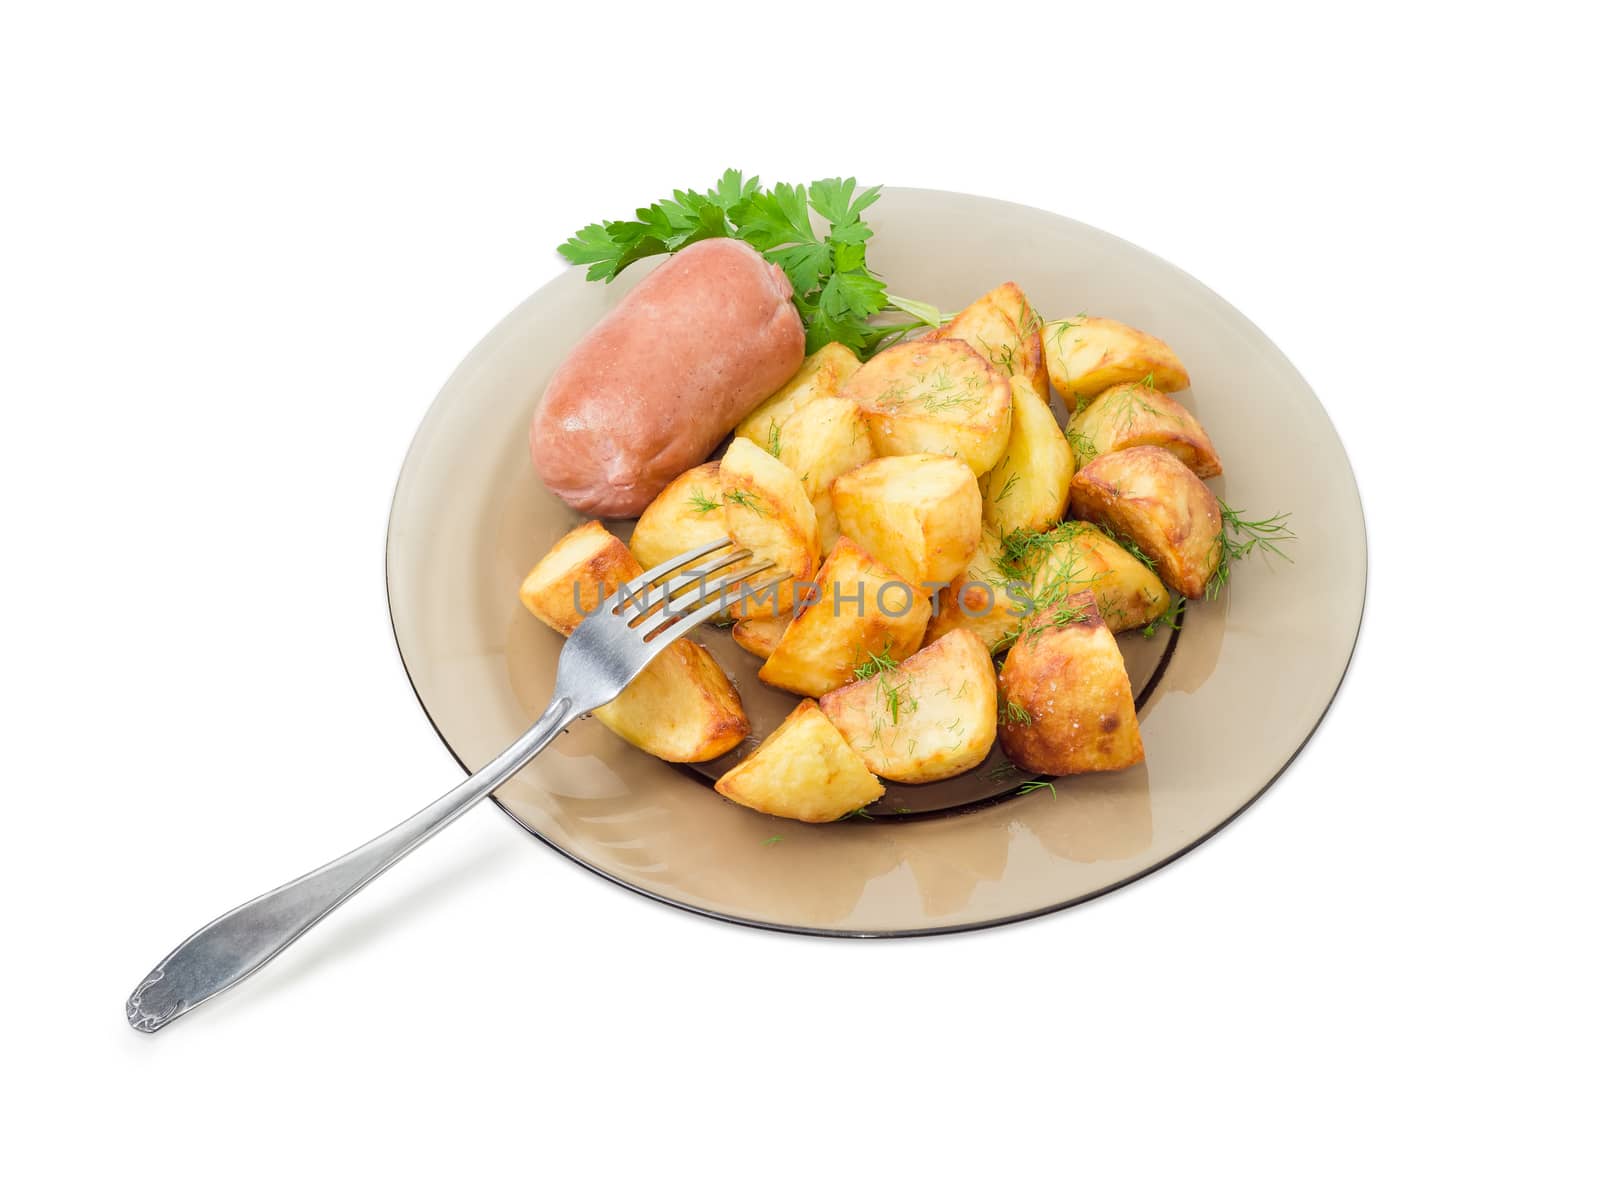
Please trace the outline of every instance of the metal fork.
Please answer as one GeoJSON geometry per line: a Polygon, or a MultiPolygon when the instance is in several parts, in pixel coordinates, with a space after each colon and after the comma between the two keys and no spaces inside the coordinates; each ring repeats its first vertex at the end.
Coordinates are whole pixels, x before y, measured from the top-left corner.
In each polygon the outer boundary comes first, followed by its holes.
{"type": "Polygon", "coordinates": [[[738,598],[761,598],[791,575],[773,573],[778,567],[723,539],[672,558],[612,594],[579,624],[561,650],[552,701],[537,722],[509,748],[438,800],[356,850],[228,912],[197,931],[163,959],[137,987],[126,1003],[127,1020],[137,1030],[151,1034],[252,974],[383,871],[501,786],[580,716],[611,702],[649,662],[675,641],[738,598]],[[765,575],[759,587],[745,585],[765,575]],[[699,568],[684,568],[706,558],[699,568]]]}

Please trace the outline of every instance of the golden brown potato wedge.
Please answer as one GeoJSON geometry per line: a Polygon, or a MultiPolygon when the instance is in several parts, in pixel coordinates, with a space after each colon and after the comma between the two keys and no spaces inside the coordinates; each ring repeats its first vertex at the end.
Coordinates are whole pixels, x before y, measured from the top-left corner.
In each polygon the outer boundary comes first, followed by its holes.
{"type": "Polygon", "coordinates": [[[1008,655],[998,680],[1000,745],[1009,759],[1021,769],[1046,776],[1121,769],[1144,761],[1144,754],[1130,683],[1120,649],[1098,613],[1093,596],[1087,590],[1038,611],[1008,655]]]}
{"type": "Polygon", "coordinates": [[[974,474],[965,464],[946,455],[916,454],[878,458],[837,478],[832,493],[841,530],[897,574],[921,590],[925,583],[945,583],[962,571],[980,543],[983,505],[974,474]]]}
{"type": "Polygon", "coordinates": [[[995,740],[995,671],[988,650],[974,633],[957,629],[903,661],[825,695],[820,703],[823,712],[877,776],[906,783],[926,783],[966,772],[983,762],[995,740]]]}
{"type": "Polygon", "coordinates": [[[776,456],[798,475],[817,515],[820,549],[825,556],[831,550],[841,534],[833,504],[832,484],[839,476],[873,458],[870,434],[864,413],[853,401],[820,395],[786,421],[771,443],[779,449],[776,456]]]}
{"type": "Polygon", "coordinates": [[[771,560],[792,577],[768,597],[743,597],[729,609],[736,618],[761,618],[778,616],[793,606],[796,582],[808,581],[817,570],[820,550],[816,513],[797,475],[770,454],[746,439],[734,438],[722,460],[720,474],[723,491],[723,510],[729,536],[737,546],[747,548],[758,558],[771,560]]]}
{"type": "Polygon", "coordinates": [[[834,821],[877,800],[884,792],[883,786],[814,702],[810,698],[801,701],[781,725],[750,755],[716,781],[715,790],[734,802],[773,816],[808,822],[834,821]]]}
{"type": "Polygon", "coordinates": [[[637,521],[627,549],[644,569],[652,568],[692,548],[726,537],[727,531],[722,509],[720,463],[711,461],[693,468],[672,481],[646,508],[637,521]]]}
{"type": "Polygon", "coordinates": [[[1050,379],[1071,412],[1112,385],[1151,377],[1152,386],[1166,393],[1189,387],[1189,376],[1172,350],[1158,338],[1112,319],[1081,316],[1047,323],[1043,331],[1045,357],[1050,379]]]}
{"type": "Polygon", "coordinates": [[[704,762],[727,753],[749,736],[750,725],[737,692],[715,659],[697,642],[679,638],[645,668],[614,701],[594,711],[594,717],[627,742],[662,759],[682,763],[704,762]]]}
{"type": "Polygon", "coordinates": [[[1218,502],[1202,481],[1170,452],[1155,446],[1140,446],[1097,457],[1073,478],[1071,500],[1074,513],[1106,524],[1132,541],[1153,563],[1164,581],[1189,599],[1203,597],[1208,580],[1222,559],[1222,519],[1218,502]]]}
{"type": "Polygon", "coordinates": [[[765,449],[769,446],[791,416],[817,397],[837,395],[843,382],[862,366],[850,348],[838,343],[830,343],[805,359],[797,373],[781,388],[745,417],[735,429],[735,436],[742,437],[765,449]]]}
{"type": "Polygon", "coordinates": [[[1071,441],[1082,465],[1097,456],[1137,446],[1156,446],[1169,450],[1202,479],[1221,476],[1222,466],[1211,441],[1195,415],[1171,397],[1139,381],[1111,386],[1073,419],[1071,441]]]}
{"type": "Polygon", "coordinates": [[[1002,565],[1003,549],[1002,538],[986,527],[978,549],[963,571],[940,594],[923,642],[925,646],[957,629],[969,629],[992,651],[999,649],[1014,636],[1022,621],[1032,610],[1031,581],[1002,565]]]}
{"type": "Polygon", "coordinates": [[[957,339],[933,340],[926,338],[896,345],[873,357],[845,383],[840,395],[859,403],[867,417],[874,453],[880,456],[938,453],[957,457],[980,475],[993,468],[1004,452],[1010,433],[1012,394],[1008,376],[986,360],[970,345],[957,339]]]}
{"type": "Polygon", "coordinates": [[[598,521],[590,521],[568,532],[539,560],[520,586],[519,597],[527,609],[545,624],[569,636],[587,614],[591,613],[605,597],[640,576],[643,570],[622,541],[614,536],[598,521]]]}
{"type": "Polygon", "coordinates": [[[848,537],[841,537],[818,573],[814,602],[799,611],[759,674],[762,681],[801,695],[819,697],[853,680],[857,667],[883,654],[898,662],[918,650],[931,612],[930,599],[890,571],[848,537]]]}
{"type": "Polygon", "coordinates": [[[1026,548],[1013,550],[1006,566],[1010,573],[1028,576],[1032,606],[1045,606],[1070,595],[1086,591],[1094,593],[1100,614],[1114,633],[1139,628],[1161,617],[1170,608],[1171,596],[1151,568],[1097,526],[1080,520],[1067,522],[1026,548]]]}
{"type": "Polygon", "coordinates": [[[1002,535],[1017,529],[1040,531],[1059,522],[1065,510],[1074,464],[1072,451],[1046,400],[1039,397],[1020,379],[1013,379],[1013,412],[1010,438],[1005,452],[997,466],[980,479],[984,523],[1002,535]]]}
{"type": "Polygon", "coordinates": [[[1007,375],[1025,382],[1035,394],[1045,401],[1049,400],[1049,382],[1043,356],[1042,328],[1043,322],[1021,289],[1013,282],[1007,282],[965,308],[948,323],[928,335],[927,339],[958,339],[971,345],[1007,375]]]}
{"type": "MultiPolygon", "coordinates": [[[[703,762],[728,752],[748,735],[750,726],[737,693],[709,652],[687,639],[674,642],[633,680],[614,701],[596,711],[593,716],[626,741],[658,757],[675,762],[703,762]]],[[[531,571],[519,590],[522,602],[538,619],[566,636],[610,593],[641,576],[641,567],[619,540],[593,520],[565,535],[531,571]]]]}
{"type": "Polygon", "coordinates": [[[731,633],[733,641],[746,651],[764,660],[770,657],[793,617],[792,613],[773,618],[739,619],[733,626],[731,633]]]}

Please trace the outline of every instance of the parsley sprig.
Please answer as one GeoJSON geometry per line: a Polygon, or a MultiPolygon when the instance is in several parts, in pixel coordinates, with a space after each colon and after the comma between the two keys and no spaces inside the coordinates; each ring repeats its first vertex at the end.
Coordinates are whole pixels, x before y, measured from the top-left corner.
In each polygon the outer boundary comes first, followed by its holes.
{"type": "Polygon", "coordinates": [[[674,190],[672,197],[638,209],[633,219],[595,223],[582,228],[556,250],[571,263],[587,266],[587,279],[609,281],[634,262],[655,255],[672,253],[707,238],[734,237],[751,245],[788,274],[806,331],[806,351],[810,354],[830,342],[841,342],[865,356],[923,326],[939,326],[944,318],[935,306],[892,295],[866,265],[866,246],[873,233],[861,215],[879,199],[880,186],[857,190],[855,178],[817,180],[809,186],[780,183],[763,190],[758,179],[730,169],[708,191],[674,190]],[[910,315],[913,320],[887,323],[872,320],[889,308],[910,315]],[[826,234],[819,236],[813,224],[813,212],[829,225],[826,234]]]}

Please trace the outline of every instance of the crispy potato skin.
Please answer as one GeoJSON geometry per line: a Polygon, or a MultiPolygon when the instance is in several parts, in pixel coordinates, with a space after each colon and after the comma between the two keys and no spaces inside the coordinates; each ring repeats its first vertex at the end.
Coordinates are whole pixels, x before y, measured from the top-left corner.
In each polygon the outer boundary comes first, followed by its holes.
{"type": "Polygon", "coordinates": [[[1048,405],[1021,378],[1014,378],[1012,428],[1007,448],[997,466],[980,479],[984,522],[1001,535],[1017,529],[1039,531],[1059,522],[1065,509],[1074,468],[1074,454],[1048,405]]]}
{"type": "Polygon", "coordinates": [[[1149,375],[1155,388],[1168,393],[1189,387],[1189,376],[1173,351],[1160,339],[1110,318],[1081,316],[1047,323],[1042,331],[1046,363],[1050,379],[1071,410],[1115,384],[1140,380],[1149,375]]]}
{"type": "Polygon", "coordinates": [[[734,642],[746,651],[764,660],[770,657],[793,617],[791,613],[776,618],[740,619],[733,625],[731,636],[734,642]]]}
{"type": "Polygon", "coordinates": [[[1171,397],[1138,381],[1111,386],[1073,419],[1074,440],[1087,447],[1084,463],[1095,457],[1138,446],[1158,446],[1171,452],[1201,479],[1217,477],[1224,473],[1214,446],[1196,417],[1171,397]]]}
{"type": "Polygon", "coordinates": [[[819,396],[836,396],[844,382],[862,366],[850,348],[832,342],[806,358],[792,378],[739,422],[734,433],[765,449],[775,426],[780,433],[789,418],[819,396]]]}
{"type": "Polygon", "coordinates": [[[774,597],[741,600],[730,609],[736,618],[770,618],[787,611],[794,604],[795,582],[807,581],[816,573],[820,552],[819,533],[815,511],[797,475],[763,449],[742,438],[734,438],[722,460],[720,473],[723,489],[723,512],[729,536],[736,545],[747,548],[758,558],[771,559],[794,580],[783,584],[774,597]]]}
{"type": "Polygon", "coordinates": [[[998,679],[1000,744],[1008,758],[1021,769],[1049,776],[1121,769],[1143,762],[1144,756],[1129,679],[1119,647],[1098,613],[1092,594],[1083,591],[1061,602],[1076,619],[1056,626],[1053,607],[1042,609],[1008,655],[998,679]]]}
{"type": "Polygon", "coordinates": [[[877,354],[846,382],[840,395],[860,405],[868,421],[874,454],[888,456],[930,453],[951,455],[963,461],[978,475],[987,472],[999,461],[1010,435],[1012,397],[1010,379],[965,341],[925,338],[897,345],[877,354]]]}
{"type": "Polygon", "coordinates": [[[926,783],[966,772],[981,764],[995,741],[995,670],[987,648],[973,632],[958,628],[893,668],[836,690],[821,698],[821,709],[876,776],[906,783],[926,783]]]}
{"type": "Polygon", "coordinates": [[[884,792],[883,786],[810,698],[801,701],[782,724],[749,756],[715,782],[716,791],[732,801],[773,816],[808,822],[834,821],[877,800],[884,792]]]}
{"type": "Polygon", "coordinates": [[[922,590],[925,583],[943,583],[960,573],[979,545],[982,529],[982,501],[974,474],[963,462],[945,455],[921,454],[878,458],[843,475],[833,483],[834,504],[843,534],[850,537],[905,580],[922,590]]]}
{"type": "MultiPolygon", "coordinates": [[[[736,691],[708,651],[685,638],[673,643],[635,678],[614,701],[596,711],[593,716],[626,741],[658,757],[675,762],[701,762],[727,753],[749,734],[750,726],[736,691]]],[[[519,594],[526,608],[545,624],[568,636],[608,593],[642,575],[641,567],[622,543],[595,520],[575,528],[555,544],[523,582],[519,594]]]]}
{"type": "Polygon", "coordinates": [[[856,403],[838,397],[818,396],[785,421],[780,432],[771,439],[779,448],[778,458],[800,477],[801,484],[811,501],[817,517],[820,548],[824,555],[831,551],[841,535],[832,495],[832,483],[841,475],[873,459],[870,431],[864,414],[856,403]]]}
{"type": "Polygon", "coordinates": [[[1188,598],[1200,598],[1222,555],[1222,520],[1217,500],[1199,479],[1170,452],[1155,446],[1140,446],[1098,457],[1073,478],[1071,500],[1074,514],[1106,523],[1132,540],[1153,562],[1166,583],[1188,598]]]}
{"type": "Polygon", "coordinates": [[[989,650],[994,651],[1012,634],[1029,612],[1028,594],[1030,584],[1016,581],[1003,573],[999,561],[1002,551],[1002,539],[991,530],[985,529],[978,549],[963,571],[940,594],[936,610],[929,623],[923,642],[925,646],[958,629],[965,629],[974,633],[989,650]]]}
{"type": "Polygon", "coordinates": [[[817,576],[820,600],[801,609],[758,674],[762,681],[797,694],[819,697],[853,680],[855,667],[885,651],[898,662],[918,650],[931,612],[930,599],[889,570],[848,537],[841,537],[817,576]]]}
{"type": "Polygon", "coordinates": [[[721,502],[720,464],[714,460],[693,468],[674,480],[655,498],[638,519],[627,547],[641,567],[649,569],[692,548],[722,539],[727,533],[721,502]]]}
{"type": "Polygon", "coordinates": [[[927,340],[958,339],[971,345],[1008,376],[1023,381],[1042,400],[1049,402],[1049,380],[1043,357],[1042,320],[1021,289],[1013,282],[1008,281],[965,308],[950,322],[926,336],[927,340]]]}

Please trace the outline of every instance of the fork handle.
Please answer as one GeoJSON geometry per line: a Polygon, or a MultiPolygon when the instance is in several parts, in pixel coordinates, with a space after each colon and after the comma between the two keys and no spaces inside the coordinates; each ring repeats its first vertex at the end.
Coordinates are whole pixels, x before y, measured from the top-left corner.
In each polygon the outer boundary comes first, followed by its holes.
{"type": "Polygon", "coordinates": [[[383,871],[499,787],[542,750],[578,716],[569,698],[558,697],[524,735],[488,764],[433,803],[373,840],[324,866],[236,908],[201,928],[162,960],[136,988],[125,1005],[128,1022],[138,1031],[152,1033],[252,974],[383,871]]]}

